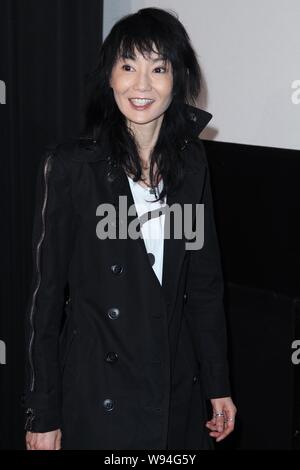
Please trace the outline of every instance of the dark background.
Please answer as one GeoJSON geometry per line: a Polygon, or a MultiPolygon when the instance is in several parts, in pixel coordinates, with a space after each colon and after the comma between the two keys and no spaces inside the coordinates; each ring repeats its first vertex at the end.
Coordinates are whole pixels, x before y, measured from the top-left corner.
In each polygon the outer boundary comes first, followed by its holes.
{"type": "Polygon", "coordinates": [[[215,214],[221,249],[226,286],[225,301],[228,323],[233,393],[238,410],[237,431],[219,446],[246,449],[287,449],[300,448],[299,441],[300,418],[299,414],[300,392],[299,385],[300,365],[293,365],[291,361],[293,340],[300,339],[300,249],[299,245],[300,235],[300,187],[299,183],[300,165],[300,151],[205,141],[211,173],[215,206],[215,214]]]}
{"type": "Polygon", "coordinates": [[[1,193],[1,225],[0,236],[1,262],[0,339],[6,343],[6,365],[0,365],[0,448],[5,449],[23,448],[23,411],[20,406],[23,381],[23,330],[25,307],[29,290],[32,264],[31,255],[31,236],[34,201],[34,191],[37,166],[45,147],[77,136],[82,122],[86,75],[96,65],[97,53],[102,41],[102,1],[96,0],[0,0],[0,79],[6,82],[6,105],[0,105],[1,161],[0,181],[1,193]]]}
{"type": "MultiPolygon", "coordinates": [[[[226,289],[225,300],[227,314],[233,394],[238,410],[237,429],[233,435],[218,445],[219,449],[286,449],[299,448],[299,377],[300,365],[294,367],[291,362],[292,340],[300,338],[299,318],[300,304],[300,259],[299,255],[300,225],[299,221],[300,197],[299,181],[300,167],[300,151],[204,141],[210,166],[217,226],[221,247],[226,289]]],[[[97,52],[101,44],[103,6],[100,0],[74,0],[70,2],[58,0],[0,0],[0,79],[5,81],[7,88],[6,105],[0,105],[1,158],[1,222],[0,238],[1,256],[0,339],[6,343],[6,365],[0,365],[0,449],[24,449],[23,412],[20,404],[23,382],[24,339],[23,334],[24,317],[32,267],[31,252],[31,237],[35,181],[38,162],[45,147],[77,136],[82,122],[86,75],[96,64],[97,52]]]]}

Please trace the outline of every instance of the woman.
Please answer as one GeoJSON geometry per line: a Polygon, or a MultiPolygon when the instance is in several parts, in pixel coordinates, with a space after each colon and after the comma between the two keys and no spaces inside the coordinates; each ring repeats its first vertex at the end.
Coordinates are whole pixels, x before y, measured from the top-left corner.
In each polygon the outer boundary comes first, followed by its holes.
{"type": "Polygon", "coordinates": [[[175,16],[161,9],[147,8],[123,18],[115,24],[100,50],[100,60],[94,75],[95,85],[86,112],[85,137],[58,146],[44,156],[39,167],[33,237],[34,271],[28,309],[26,341],[26,381],[24,398],[26,409],[26,441],[28,449],[210,449],[214,438],[219,442],[233,430],[236,410],[230,396],[226,350],[226,333],[222,301],[223,287],[217,239],[215,229],[207,163],[203,146],[198,135],[213,116],[193,106],[200,90],[200,68],[185,29],[175,16]],[[204,244],[196,246],[198,229],[203,227],[197,211],[204,203],[204,244]],[[212,404],[212,418],[207,422],[206,400],[212,404]],[[165,210],[176,207],[180,209],[172,219],[165,210]],[[68,284],[70,293],[64,310],[64,288],[68,284]],[[191,208],[186,219],[180,217],[185,206],[191,208]]]}

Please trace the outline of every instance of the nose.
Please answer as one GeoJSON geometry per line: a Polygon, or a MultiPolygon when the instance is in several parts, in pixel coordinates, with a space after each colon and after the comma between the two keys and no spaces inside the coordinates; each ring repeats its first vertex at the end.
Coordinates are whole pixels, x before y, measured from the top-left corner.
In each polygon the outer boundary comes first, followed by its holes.
{"type": "Polygon", "coordinates": [[[147,71],[139,71],[138,73],[137,71],[134,87],[135,90],[143,91],[147,91],[151,90],[151,80],[147,71]]]}

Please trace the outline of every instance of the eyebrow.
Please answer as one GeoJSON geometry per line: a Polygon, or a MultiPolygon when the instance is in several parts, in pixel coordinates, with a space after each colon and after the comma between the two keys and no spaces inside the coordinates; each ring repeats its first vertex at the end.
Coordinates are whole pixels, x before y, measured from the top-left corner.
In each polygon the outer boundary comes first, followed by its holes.
{"type": "MultiPolygon", "coordinates": [[[[167,59],[162,56],[159,57],[154,59],[149,59],[154,63],[160,61],[167,61],[167,59]]],[[[124,56],[122,57],[125,61],[126,59],[129,60],[127,59],[134,60],[135,62],[136,58],[137,57],[128,57],[124,56]]]]}
{"type": "Polygon", "coordinates": [[[162,57],[154,58],[156,59],[151,59],[152,62],[163,61],[161,60],[165,61],[166,59],[165,58],[161,56],[162,57]]]}

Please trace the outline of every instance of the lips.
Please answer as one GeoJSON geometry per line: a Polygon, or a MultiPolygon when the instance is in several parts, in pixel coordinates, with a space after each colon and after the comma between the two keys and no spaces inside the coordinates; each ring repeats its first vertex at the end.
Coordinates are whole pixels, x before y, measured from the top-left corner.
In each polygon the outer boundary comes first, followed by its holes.
{"type": "Polygon", "coordinates": [[[155,100],[150,99],[140,98],[130,98],[129,101],[134,109],[137,110],[141,110],[139,111],[146,109],[150,107],[154,101],[155,100]]]}

